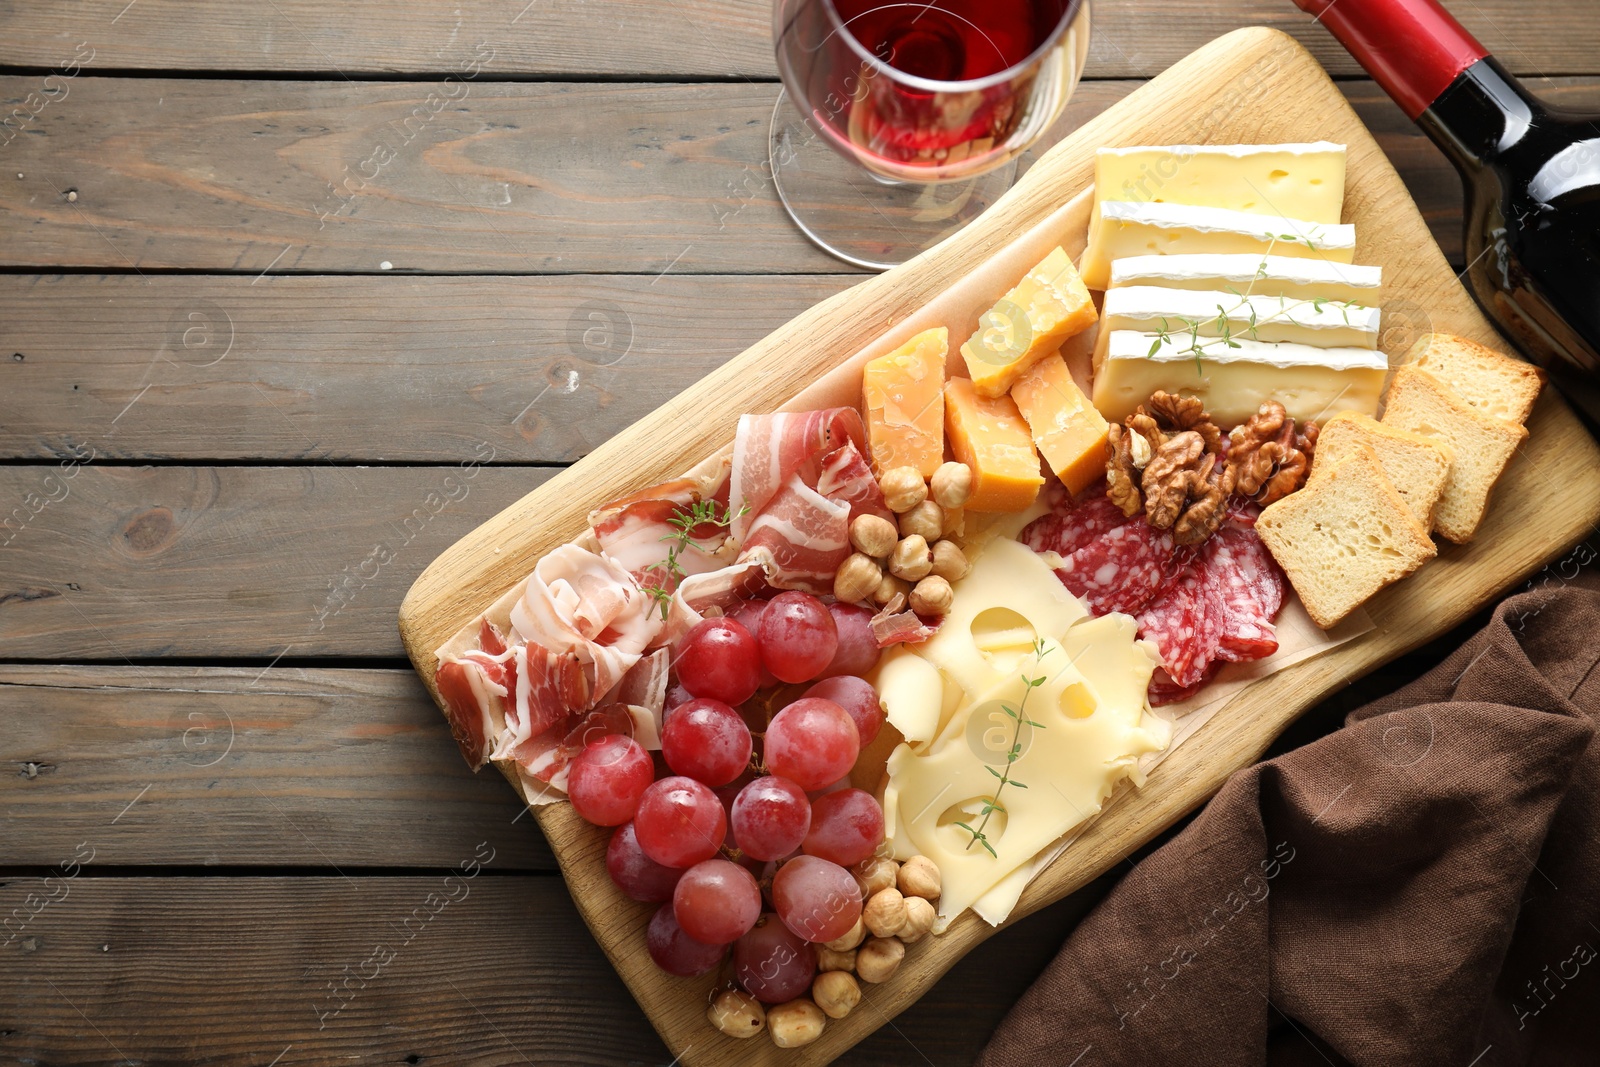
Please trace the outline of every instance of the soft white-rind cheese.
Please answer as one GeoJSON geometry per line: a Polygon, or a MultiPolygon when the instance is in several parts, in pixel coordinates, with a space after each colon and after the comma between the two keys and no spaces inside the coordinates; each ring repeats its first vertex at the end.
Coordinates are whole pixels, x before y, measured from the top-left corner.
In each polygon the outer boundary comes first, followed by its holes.
{"type": "Polygon", "coordinates": [[[1132,286],[1158,286],[1171,289],[1210,291],[1234,291],[1247,295],[1354,302],[1376,307],[1380,300],[1382,271],[1380,267],[1257,254],[1200,254],[1192,255],[1152,255],[1132,256],[1111,262],[1110,289],[1132,286]]]}
{"type": "Polygon", "coordinates": [[[1169,289],[1150,286],[1113,288],[1106,293],[1094,363],[1099,368],[1113,332],[1128,330],[1190,337],[1247,339],[1270,343],[1286,342],[1327,348],[1344,347],[1377,348],[1380,316],[1378,308],[1335,301],[1292,300],[1281,297],[1255,296],[1243,297],[1232,293],[1169,289]]]}
{"type": "Polygon", "coordinates": [[[1157,390],[1188,393],[1200,397],[1218,425],[1227,428],[1244,421],[1267,400],[1278,400],[1295,419],[1321,421],[1343,410],[1375,415],[1388,365],[1384,353],[1356,347],[1321,348],[1289,343],[1265,343],[1235,338],[1233,347],[1201,338],[1202,351],[1194,353],[1188,334],[1166,340],[1129,330],[1110,333],[1106,356],[1095,379],[1094,404],[1109,421],[1121,422],[1157,390]]]}
{"type": "Polygon", "coordinates": [[[1189,204],[1330,223],[1340,222],[1345,185],[1346,146],[1324,141],[1273,145],[1183,145],[1152,147],[1101,148],[1096,157],[1096,199],[1189,204]]]}
{"type": "Polygon", "coordinates": [[[1086,287],[1103,291],[1109,287],[1111,261],[1130,256],[1193,254],[1269,254],[1292,258],[1309,258],[1332,262],[1353,263],[1356,233],[1352,225],[1323,223],[1202,206],[1117,201],[1099,203],[1092,218],[1090,241],[1078,268],[1086,287]]]}

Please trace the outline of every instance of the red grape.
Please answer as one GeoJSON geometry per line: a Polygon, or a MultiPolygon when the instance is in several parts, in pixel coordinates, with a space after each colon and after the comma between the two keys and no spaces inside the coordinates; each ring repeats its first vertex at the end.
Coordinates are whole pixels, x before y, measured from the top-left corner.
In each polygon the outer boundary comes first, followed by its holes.
{"type": "Polygon", "coordinates": [[[710,945],[695,940],[682,929],[675,917],[673,904],[667,903],[660,906],[647,927],[646,946],[652,960],[665,972],[682,978],[704,974],[715,968],[727,953],[726,945],[710,945]]]}
{"type": "Polygon", "coordinates": [[[694,939],[709,944],[729,944],[751,929],[761,914],[762,902],[760,889],[751,872],[732,862],[719,858],[704,861],[686,871],[676,886],[673,898],[674,912],[680,926],[694,939]]]}
{"type": "Polygon", "coordinates": [[[810,987],[817,968],[816,953],[812,945],[795,935],[774,915],[770,913],[761,917],[755,927],[738,939],[733,948],[734,972],[740,985],[759,1000],[771,1004],[783,1003],[804,995],[810,987]]]}
{"type": "Polygon", "coordinates": [[[860,751],[860,735],[854,720],[836,703],[822,698],[804,697],[786,707],[774,717],[765,734],[764,751],[766,765],[770,772],[790,779],[806,790],[818,790],[847,775],[853,767],[860,751]]]}
{"type": "Polygon", "coordinates": [[[801,846],[810,825],[811,808],[803,790],[797,784],[782,777],[765,776],[747,785],[734,800],[730,816],[730,824],[742,852],[759,860],[778,860],[801,846]]]}
{"type": "Polygon", "coordinates": [[[873,796],[859,789],[852,788],[831,793],[814,801],[812,821],[803,846],[806,853],[847,867],[871,856],[884,841],[885,823],[883,810],[873,796]]]}
{"type": "Polygon", "coordinates": [[[647,788],[640,800],[634,822],[638,844],[649,858],[666,867],[685,868],[715,856],[725,837],[727,819],[721,803],[707,786],[688,777],[674,776],[656,781],[647,788]]]}
{"type": "Polygon", "coordinates": [[[816,596],[798,591],[787,591],[773,598],[762,615],[757,633],[762,663],[780,681],[797,683],[816,678],[831,662],[838,648],[837,628],[833,616],[816,596]]]}
{"type": "Polygon", "coordinates": [[[856,724],[860,737],[860,745],[864,748],[875,739],[884,720],[884,711],[874,687],[864,679],[854,675],[840,675],[822,679],[805,691],[804,696],[828,699],[843,708],[856,724]]]}
{"type": "Polygon", "coordinates": [[[616,829],[607,848],[606,865],[613,882],[635,901],[656,902],[671,900],[675,886],[684,873],[682,869],[666,867],[649,858],[639,846],[633,824],[629,822],[616,829]]]}
{"type": "Polygon", "coordinates": [[[861,888],[849,871],[839,865],[815,856],[803,855],[786,862],[774,876],[771,890],[775,909],[786,926],[802,939],[813,942],[826,942],[838,939],[850,930],[862,912],[861,888]]]}
{"type": "Polygon", "coordinates": [[[752,750],[751,732],[737,711],[723,702],[707,698],[696,698],[676,708],[663,729],[662,752],[666,762],[673,771],[715,787],[730,783],[748,766],[752,750]]]}
{"type": "Polygon", "coordinates": [[[838,648],[832,660],[822,673],[821,677],[844,675],[864,676],[877,666],[882,652],[869,624],[874,612],[862,606],[835,602],[828,605],[828,610],[833,616],[837,632],[838,648]]]}
{"type": "Polygon", "coordinates": [[[806,796],[813,802],[824,796],[843,790],[852,788],[851,779],[847,776],[820,789],[809,791],[806,796]]]}
{"type": "Polygon", "coordinates": [[[757,634],[760,620],[768,604],[768,600],[758,599],[743,601],[726,616],[737,621],[742,625],[753,635],[757,634]]]}
{"type": "MultiPolygon", "coordinates": [[[[759,637],[759,624],[768,604],[767,600],[758,599],[741,602],[728,616],[742,624],[754,636],[759,637]]],[[[763,664],[760,672],[761,676],[759,686],[762,690],[781,684],[763,664]]]]}
{"type": "Polygon", "coordinates": [[[654,765],[648,752],[632,738],[618,734],[610,734],[588,744],[570,763],[567,788],[568,797],[577,813],[589,822],[603,826],[617,826],[633,818],[641,796],[654,779],[654,765]]]}
{"type": "Polygon", "coordinates": [[[693,694],[688,691],[680,682],[674,682],[667,690],[664,701],[663,714],[664,720],[679,706],[694,698],[693,694]]]}
{"type": "Polygon", "coordinates": [[[738,848],[732,817],[732,804],[741,790],[758,776],[749,765],[730,783],[714,788],[713,791],[722,804],[727,821],[727,830],[724,843],[728,848],[738,848]]]}
{"type": "Polygon", "coordinates": [[[757,690],[760,679],[761,659],[757,641],[745,627],[730,617],[705,618],[688,632],[678,645],[675,666],[681,683],[692,695],[716,699],[730,705],[737,705],[749,699],[757,690]]]}

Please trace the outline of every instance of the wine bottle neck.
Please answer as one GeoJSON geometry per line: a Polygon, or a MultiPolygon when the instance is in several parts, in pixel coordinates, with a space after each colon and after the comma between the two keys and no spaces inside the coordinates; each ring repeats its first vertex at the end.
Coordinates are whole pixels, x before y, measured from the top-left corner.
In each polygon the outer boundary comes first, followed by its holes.
{"type": "Polygon", "coordinates": [[[1461,170],[1470,171],[1504,153],[1520,142],[1535,126],[1542,106],[1492,57],[1487,57],[1468,67],[1415,121],[1461,170]]]}
{"type": "Polygon", "coordinates": [[[1435,0],[1295,0],[1300,8],[1314,15],[1341,42],[1412,120],[1417,120],[1462,73],[1490,53],[1435,0]]]}

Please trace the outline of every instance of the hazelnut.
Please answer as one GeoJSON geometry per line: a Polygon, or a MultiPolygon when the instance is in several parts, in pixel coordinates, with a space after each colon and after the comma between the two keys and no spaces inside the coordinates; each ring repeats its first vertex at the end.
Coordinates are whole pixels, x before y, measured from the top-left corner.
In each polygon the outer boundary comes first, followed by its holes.
{"type": "Polygon", "coordinates": [[[811,1000],[802,998],[774,1006],[767,1011],[767,1023],[774,1044],[781,1048],[799,1047],[815,1041],[821,1036],[826,1020],[822,1010],[811,1000]]]}
{"type": "Polygon", "coordinates": [[[879,559],[889,556],[899,536],[894,522],[877,515],[862,514],[856,517],[849,525],[849,537],[852,545],[860,554],[879,559]]]}
{"type": "Polygon", "coordinates": [[[766,1012],[761,1002],[750,994],[737,990],[725,990],[714,999],[707,1011],[707,1017],[712,1026],[724,1034],[739,1039],[751,1038],[766,1026],[766,1012]]]}
{"type": "Polygon", "coordinates": [[[900,866],[897,876],[897,885],[901,893],[908,897],[917,897],[929,900],[937,899],[941,895],[942,888],[940,871],[931,859],[917,854],[900,866]]]}
{"type": "Polygon", "coordinates": [[[819,972],[838,971],[853,971],[855,967],[856,953],[854,949],[846,951],[836,951],[823,945],[816,948],[817,968],[819,972]]]}
{"type": "Polygon", "coordinates": [[[823,947],[834,952],[848,952],[857,948],[865,938],[866,934],[864,922],[858,917],[850,930],[839,938],[826,943],[823,947]]]}
{"type": "Polygon", "coordinates": [[[813,983],[812,994],[815,1004],[832,1019],[843,1019],[860,1002],[862,994],[856,978],[850,973],[843,971],[827,971],[817,976],[813,983]]]}
{"type": "Polygon", "coordinates": [[[905,901],[907,912],[907,918],[905,923],[897,934],[897,938],[908,945],[917,942],[930,931],[936,918],[936,908],[927,900],[920,897],[907,897],[905,901]]]}
{"type": "Polygon", "coordinates": [[[920,580],[913,588],[909,598],[910,608],[919,615],[943,616],[949,612],[953,601],[953,591],[949,583],[945,578],[933,574],[920,580]]]}
{"type": "Polygon", "coordinates": [[[892,938],[870,938],[858,952],[857,973],[860,979],[868,982],[877,983],[885,981],[895,973],[904,957],[906,949],[902,941],[892,938]]]}
{"type": "Polygon", "coordinates": [[[872,597],[883,578],[883,573],[876,561],[864,554],[857,552],[849,556],[836,572],[832,592],[838,601],[852,604],[864,602],[872,597]]]}
{"type": "Polygon", "coordinates": [[[964,577],[970,569],[970,565],[962,549],[955,542],[948,540],[941,540],[932,545],[932,573],[952,583],[964,577]]]}
{"type": "Polygon", "coordinates": [[[878,892],[895,885],[899,866],[891,857],[875,855],[857,863],[852,871],[863,892],[863,899],[869,899],[878,892]]]}
{"type": "Polygon", "coordinates": [[[927,499],[899,517],[898,527],[901,538],[919,534],[929,543],[936,541],[942,534],[943,510],[935,503],[927,499]]]}
{"type": "Polygon", "coordinates": [[[958,508],[964,505],[970,497],[973,483],[972,471],[966,464],[957,462],[946,462],[937,469],[930,480],[930,488],[933,499],[943,508],[958,508]]]}
{"type": "Polygon", "coordinates": [[[911,535],[901,540],[895,547],[889,559],[889,571],[895,576],[911,582],[917,581],[929,574],[932,567],[932,555],[926,539],[919,535],[911,535]]]}
{"type": "Polygon", "coordinates": [[[884,575],[872,597],[874,603],[880,607],[886,607],[897,595],[907,596],[911,588],[910,582],[892,575],[884,575]]]}
{"type": "Polygon", "coordinates": [[[915,467],[903,466],[886,471],[880,476],[879,483],[889,509],[897,514],[903,514],[924,501],[928,495],[928,487],[922,475],[915,467]]]}
{"type": "Polygon", "coordinates": [[[906,917],[905,899],[899,890],[891,887],[880,890],[868,899],[862,913],[862,919],[867,929],[877,938],[893,937],[904,924],[906,917]]]}

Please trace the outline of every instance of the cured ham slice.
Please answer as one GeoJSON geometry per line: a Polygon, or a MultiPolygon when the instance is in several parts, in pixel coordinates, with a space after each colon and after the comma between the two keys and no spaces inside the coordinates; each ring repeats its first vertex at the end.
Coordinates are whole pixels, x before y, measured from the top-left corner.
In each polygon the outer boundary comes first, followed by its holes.
{"type": "Polygon", "coordinates": [[[603,553],[590,552],[570,543],[553,550],[540,560],[510,612],[513,640],[536,645],[557,653],[573,653],[585,668],[592,693],[608,693],[647,648],[662,626],[661,614],[653,600],[626,569],[603,553]]]}
{"type": "Polygon", "coordinates": [[[765,571],[759,562],[748,560],[736,563],[717,571],[690,576],[679,585],[670,603],[667,621],[658,639],[659,643],[671,646],[709,613],[727,613],[744,601],[754,599],[767,589],[765,571]]]}
{"type": "Polygon", "coordinates": [[[834,574],[850,553],[849,537],[850,503],[825,497],[795,474],[759,513],[747,534],[737,561],[759,563],[772,587],[824,594],[832,591],[834,574]]]}
{"type": "Polygon", "coordinates": [[[865,431],[859,412],[851,406],[811,411],[740,416],[733,449],[729,501],[733,536],[742,546],[761,512],[797,473],[808,486],[815,487],[820,473],[820,458],[851,442],[859,453],[866,454],[865,431]]]}
{"type": "Polygon", "coordinates": [[[664,716],[665,702],[669,679],[671,657],[668,648],[659,648],[641,657],[623,677],[613,691],[603,697],[601,701],[620,703],[634,710],[634,735],[646,749],[659,749],[664,716]]]}
{"type": "Polygon", "coordinates": [[[513,759],[526,766],[535,753],[521,751],[522,746],[565,724],[572,714],[585,708],[589,702],[589,686],[577,656],[572,653],[555,653],[530,642],[513,647],[508,662],[510,701],[506,709],[505,729],[498,739],[491,759],[513,759]]]}
{"type": "Polygon", "coordinates": [[[929,625],[914,612],[905,607],[905,596],[897,593],[882,610],[872,617],[869,624],[879,647],[885,648],[898,643],[914,644],[929,640],[937,631],[937,624],[929,625]]]}
{"type": "MultiPolygon", "coordinates": [[[[692,506],[704,500],[714,500],[727,486],[726,467],[719,467],[716,475],[701,479],[682,478],[664,483],[607,503],[590,514],[589,523],[603,552],[632,574],[641,584],[670,589],[674,580],[663,568],[672,539],[680,532],[674,521],[690,513],[692,506]]],[[[686,574],[702,573],[724,567],[732,556],[731,539],[724,527],[708,523],[704,528],[690,531],[689,544],[676,555],[679,570],[686,574]]]]}
{"type": "Polygon", "coordinates": [[[894,522],[895,515],[887,506],[880,486],[867,460],[852,441],[823,457],[816,488],[820,494],[832,500],[847,503],[850,507],[850,520],[866,513],[894,522]]]}
{"type": "Polygon", "coordinates": [[[480,664],[467,660],[452,659],[439,664],[435,676],[435,685],[445,704],[447,718],[454,738],[469,767],[476,772],[490,759],[495,740],[504,728],[506,689],[503,669],[499,681],[492,680],[480,664]]]}

